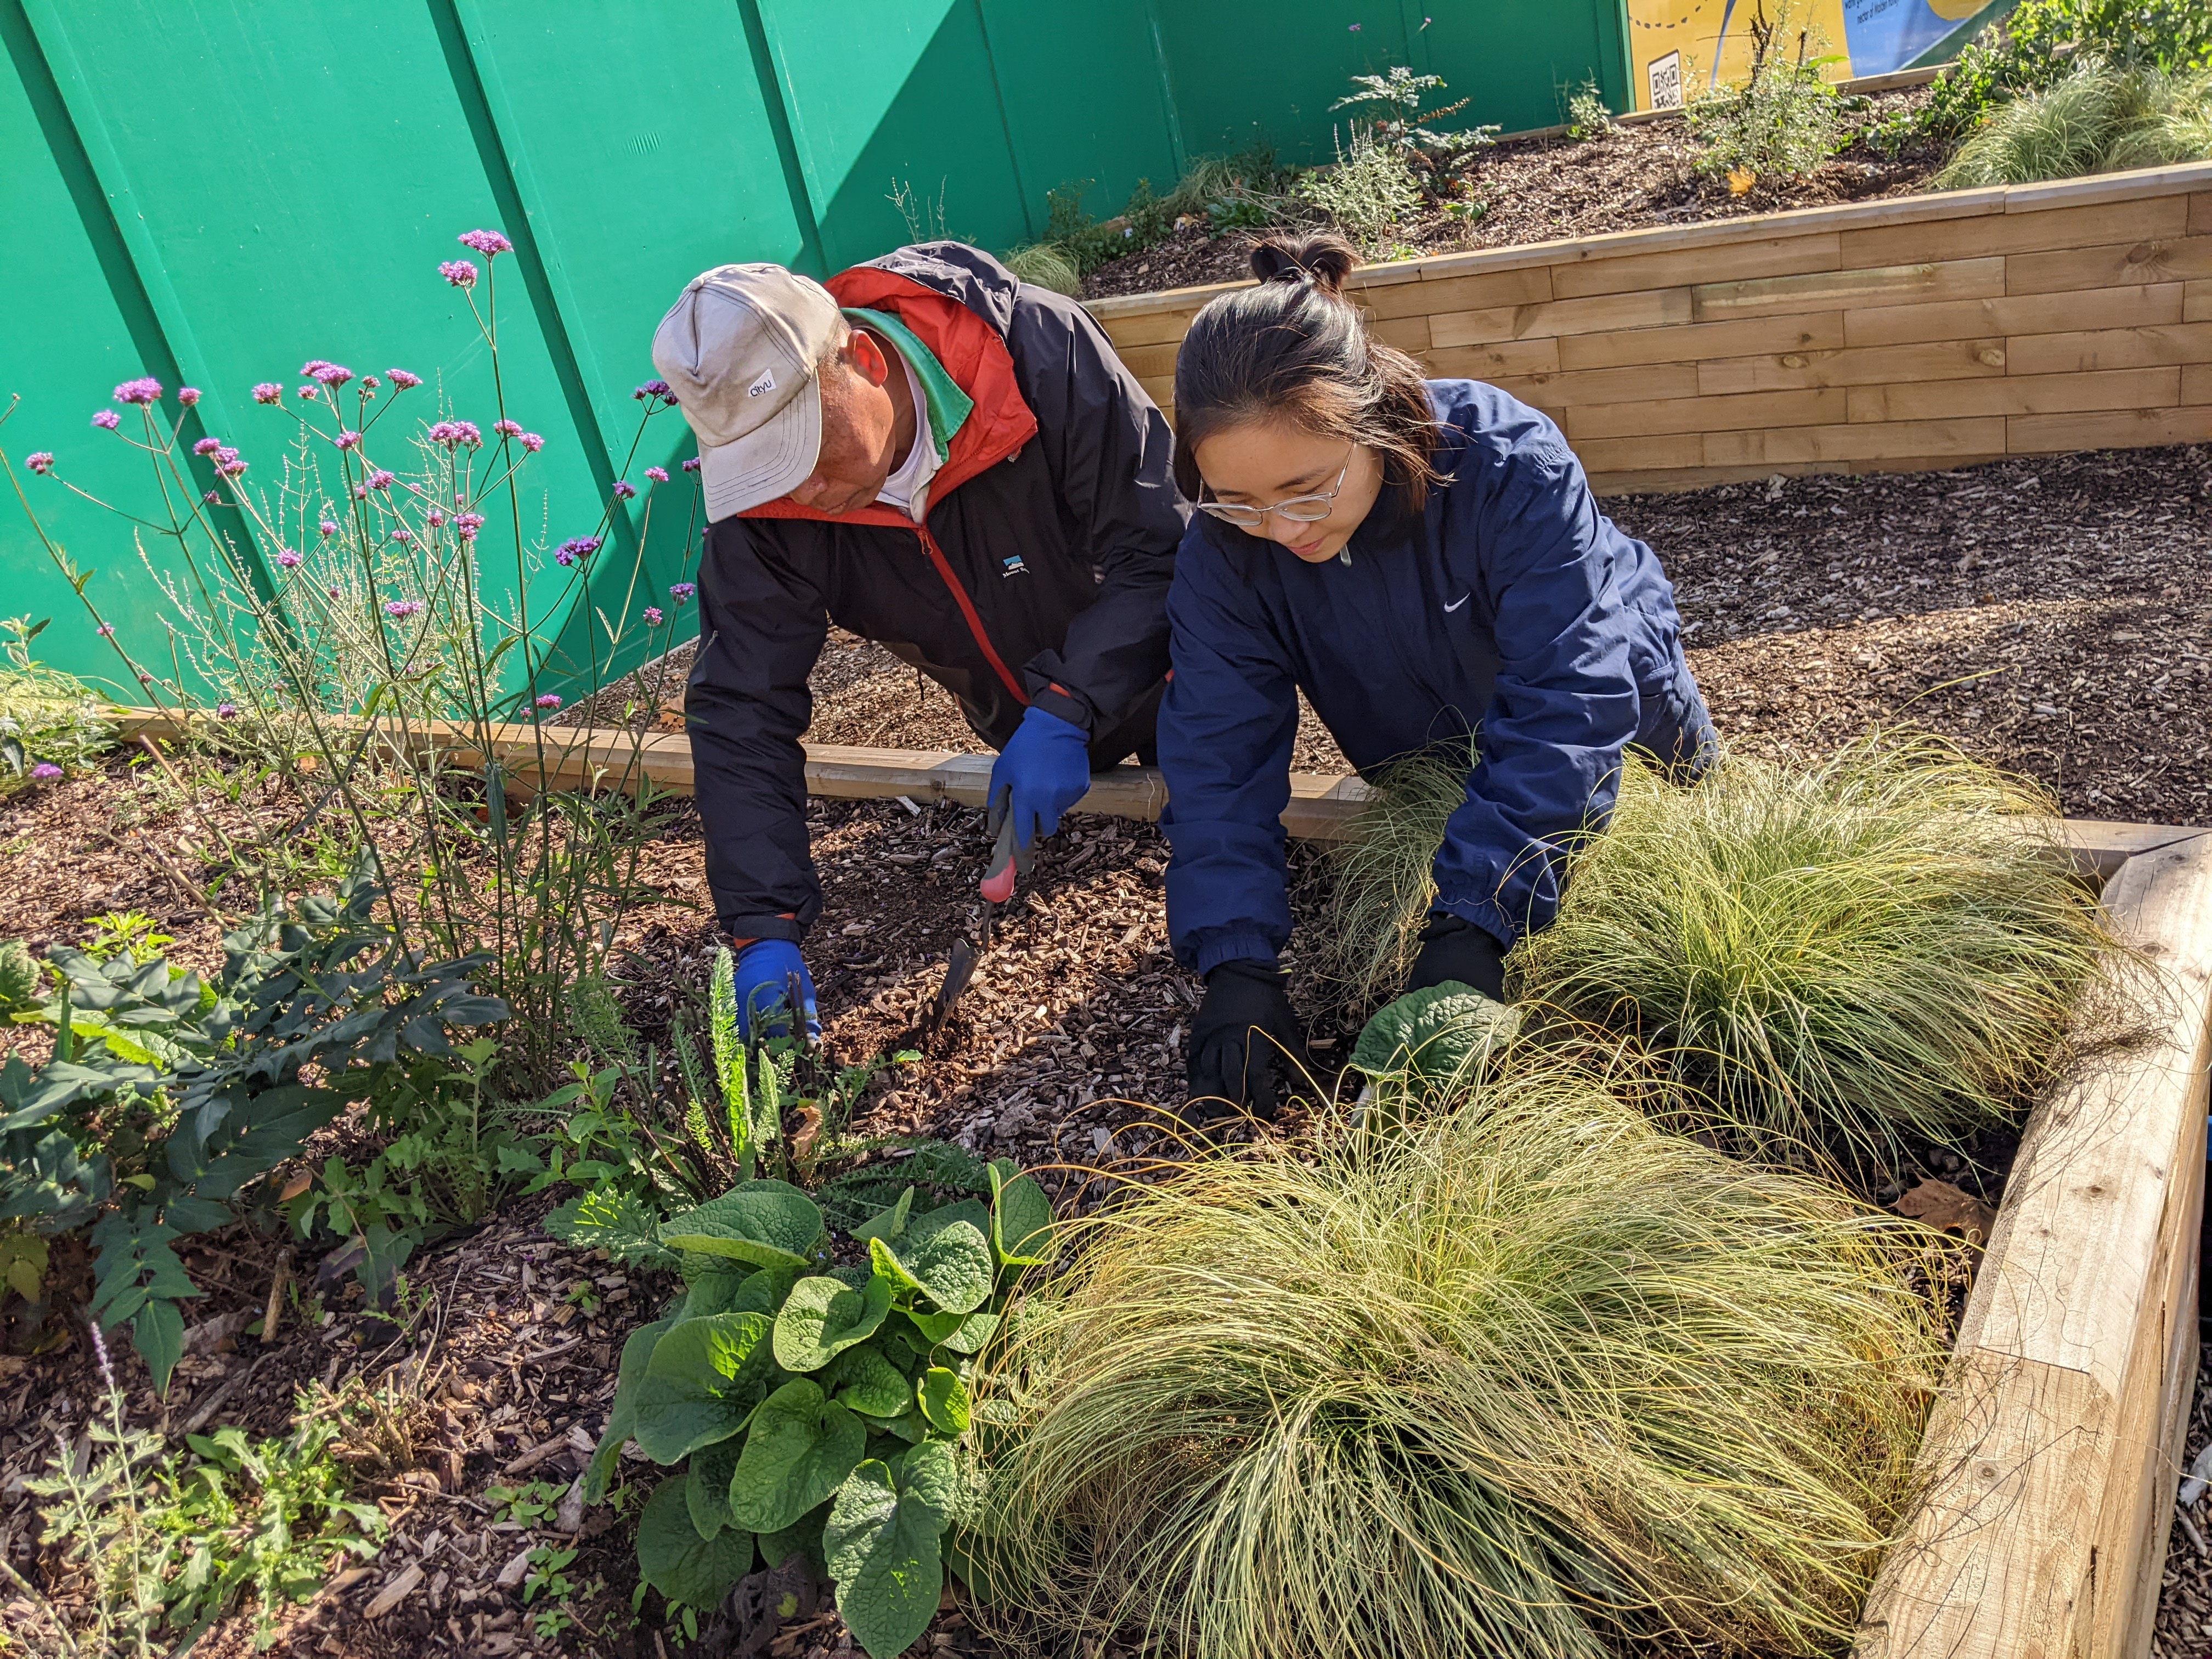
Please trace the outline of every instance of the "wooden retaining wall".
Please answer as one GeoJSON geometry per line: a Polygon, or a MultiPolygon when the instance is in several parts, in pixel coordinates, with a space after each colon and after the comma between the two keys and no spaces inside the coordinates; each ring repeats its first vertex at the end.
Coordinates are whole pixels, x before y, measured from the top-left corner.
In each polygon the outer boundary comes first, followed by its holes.
{"type": "MultiPolygon", "coordinates": [[[[1479,378],[1499,386],[1558,418],[1601,490],[1671,489],[1780,472],[1909,470],[2056,451],[2193,442],[2212,439],[2212,162],[2023,186],[1937,193],[1363,267],[1353,282],[1382,337],[1420,358],[1432,375],[1479,378]]],[[[1172,417],[1174,357],[1192,315],[1225,285],[1088,302],[1128,366],[1172,417]]]]}

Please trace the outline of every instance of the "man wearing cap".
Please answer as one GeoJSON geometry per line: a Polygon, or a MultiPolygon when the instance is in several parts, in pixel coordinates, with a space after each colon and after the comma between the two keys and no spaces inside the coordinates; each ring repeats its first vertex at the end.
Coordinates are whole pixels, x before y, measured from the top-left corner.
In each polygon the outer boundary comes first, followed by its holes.
{"type": "Polygon", "coordinates": [[[1168,426],[1083,308],[1057,294],[1024,284],[988,253],[951,241],[903,247],[820,283],[771,264],[726,264],[690,282],[655,334],[653,356],[698,438],[708,525],[700,575],[702,637],[685,702],[710,887],[720,925],[739,946],[736,992],[747,1022],[797,983],[811,1026],[813,991],[799,945],[822,905],[805,827],[803,735],[812,714],[807,682],[831,623],[879,642],[953,692],[975,733],[1000,751],[990,780],[994,834],[1010,811],[1025,848],[1087,791],[1091,769],[1152,751],[1156,711],[1169,665],[1165,598],[1188,510],[1171,482],[1168,426]]]}

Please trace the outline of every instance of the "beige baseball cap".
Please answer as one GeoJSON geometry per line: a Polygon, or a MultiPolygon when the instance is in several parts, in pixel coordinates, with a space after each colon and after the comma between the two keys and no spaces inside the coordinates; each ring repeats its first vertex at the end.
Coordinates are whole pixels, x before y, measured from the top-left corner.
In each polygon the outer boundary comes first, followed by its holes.
{"type": "Polygon", "coordinates": [[[715,520],[781,497],[805,482],[814,467],[822,439],[822,404],[816,369],[828,349],[842,339],[848,327],[833,297],[818,283],[773,264],[732,264],[712,269],[690,281],[656,330],[652,349],[655,367],[672,388],[698,441],[708,517],[715,520]]]}

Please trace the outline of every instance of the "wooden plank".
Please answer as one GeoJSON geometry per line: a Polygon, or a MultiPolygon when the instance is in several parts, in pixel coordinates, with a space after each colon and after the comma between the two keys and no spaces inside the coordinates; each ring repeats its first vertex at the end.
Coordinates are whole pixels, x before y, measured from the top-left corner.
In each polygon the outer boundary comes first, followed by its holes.
{"type": "Polygon", "coordinates": [[[1836,386],[1868,385],[1930,379],[1954,379],[2002,374],[2007,362],[2005,342],[2000,337],[1982,337],[1887,347],[1852,348],[1826,352],[1804,352],[1711,361],[1698,365],[1698,389],[1707,395],[1836,386]]]}
{"type": "Polygon", "coordinates": [[[1839,349],[1847,343],[1845,314],[1835,312],[1716,323],[1686,324],[1595,333],[1568,333],[1559,339],[1559,368],[1577,370],[1626,367],[1639,364],[1692,362],[1705,358],[1839,349]]]}
{"type": "Polygon", "coordinates": [[[2068,331],[2046,335],[2013,337],[2005,343],[2010,372],[2018,374],[2075,373],[2212,361],[2212,323],[2068,331]]]}
{"type": "Polygon", "coordinates": [[[1553,374],[1561,368],[1561,342],[1553,337],[1431,350],[1424,359],[1428,374],[1433,378],[1463,377],[1493,380],[1502,376],[1531,376],[1553,374]]]}
{"type": "Polygon", "coordinates": [[[2212,234],[2212,191],[2200,191],[2190,194],[2186,231],[2191,236],[2212,234]]]}
{"type": "Polygon", "coordinates": [[[1392,319],[1379,319],[1370,324],[1370,331],[1371,337],[1410,354],[1419,355],[1427,352],[1432,344],[1429,318],[1425,315],[1410,315],[1392,319]]]}
{"type": "Polygon", "coordinates": [[[1583,263],[1555,264],[1553,270],[1553,290],[1561,299],[1687,285],[1711,279],[1723,270],[1736,280],[1838,269],[1841,264],[1837,232],[1760,236],[1728,243],[1724,257],[1705,247],[1592,258],[1583,263]]]}
{"type": "Polygon", "coordinates": [[[1838,422],[1850,420],[1850,391],[1839,387],[1713,397],[1699,397],[1604,404],[1570,409],[1564,428],[1570,439],[1579,444],[1583,439],[1838,422]]]}
{"type": "Polygon", "coordinates": [[[2157,284],[2212,276],[2212,236],[2165,239],[2141,237],[2131,241],[2037,253],[2014,254],[2004,260],[2004,293],[2019,295],[2087,289],[2103,287],[2157,284]]]}
{"type": "Polygon", "coordinates": [[[1691,304],[1686,289],[1674,288],[1574,300],[1441,313],[1430,319],[1431,344],[1437,347],[1492,343],[1498,341],[1621,330],[1645,330],[1691,322],[1691,304]]]}
{"type": "Polygon", "coordinates": [[[1848,388],[1850,420],[1856,422],[1914,420],[2000,415],[2025,415],[2172,406],[2181,400],[2181,369],[2169,367],[2087,374],[2017,376],[1848,388]]]}
{"type": "Polygon", "coordinates": [[[2008,420],[2007,450],[2015,454],[2200,443],[2212,440],[2212,406],[2201,405],[2164,410],[2144,410],[2062,416],[2013,416],[2008,420]]]}
{"type": "Polygon", "coordinates": [[[2184,284],[2182,320],[2188,322],[2212,321],[2212,282],[2198,281],[2184,284]]]}
{"type": "Polygon", "coordinates": [[[1647,435],[1614,439],[1593,439],[1576,444],[1577,455],[1589,473],[1619,473],[1694,467],[1704,464],[1703,434],[1691,434],[1647,435]]]}
{"type": "Polygon", "coordinates": [[[1604,370],[1589,370],[1522,377],[1497,383],[1547,410],[1630,399],[1641,401],[1695,398],[1699,392],[1698,365],[1687,363],[1672,363],[1604,370]]]}
{"type": "Polygon", "coordinates": [[[1636,494],[1668,494],[1765,478],[1774,476],[1853,475],[1954,469],[2004,459],[2004,451],[1996,450],[1962,455],[1886,457],[1876,459],[1664,468],[1591,470],[1591,487],[1601,495],[1636,494]]]}
{"type": "Polygon", "coordinates": [[[1887,460],[1893,458],[1953,457],[2002,453],[2007,441],[2003,417],[1935,420],[1781,428],[1753,431],[1705,433],[1701,460],[1708,465],[1747,465],[1790,461],[1887,460]]]}
{"type": "MultiPolygon", "coordinates": [[[[1844,319],[1844,343],[1856,347],[1911,343],[1978,337],[2025,335],[2172,324],[2183,321],[2185,285],[2164,283],[1873,308],[1849,313],[1844,319]]],[[[2207,319],[2212,319],[2212,306],[2207,306],[2207,319]]]]}
{"type": "Polygon", "coordinates": [[[1929,260],[1953,260],[2064,249],[2184,234],[2186,229],[2187,198],[2177,196],[2052,207],[2035,211],[1988,213],[1929,222],[1871,226],[1841,229],[1839,266],[1874,266],[1929,260]]]}
{"type": "Polygon", "coordinates": [[[1171,380],[1181,343],[1179,338],[1176,342],[1134,346],[1116,347],[1116,355],[1132,375],[1141,380],[1166,378],[1171,380]]]}
{"type": "Polygon", "coordinates": [[[1181,341],[1199,307],[1185,305],[1165,309],[1100,318],[1101,325],[1117,349],[1152,344],[1172,344],[1181,341]]]}
{"type": "Polygon", "coordinates": [[[2169,1388],[2186,1395],[2195,1320],[2192,1259],[2204,1185],[2205,1060],[2212,1044],[2212,836],[2198,836],[2133,856],[2105,889],[2112,922],[2159,974],[2158,1028],[2145,1040],[2086,1060],[2034,1112],[2023,1138],[1918,1462],[1923,1494],[1875,1581],[1860,1626],[1855,1659],[2136,1658],[2148,1647],[2143,1611],[2159,1577],[2158,1547],[2178,1479],[2180,1415],[2170,1409],[2169,1388]]]}
{"type": "Polygon", "coordinates": [[[1432,277],[1415,283],[1401,283],[1361,295],[1361,303],[1377,319],[1419,314],[1425,315],[1462,310],[1524,305],[1551,301],[1553,297],[1549,265],[1535,264],[1507,270],[1432,277]]]}
{"type": "Polygon", "coordinates": [[[2212,364],[2199,364],[2184,365],[2181,369],[2180,403],[2185,405],[2212,404],[2212,364]]]}
{"type": "Polygon", "coordinates": [[[1799,313],[1835,307],[1879,308],[1921,301],[1968,299],[2000,295],[2007,291],[2007,261],[2001,257],[1921,263],[1698,284],[1691,289],[1693,314],[1698,322],[1799,313]]]}

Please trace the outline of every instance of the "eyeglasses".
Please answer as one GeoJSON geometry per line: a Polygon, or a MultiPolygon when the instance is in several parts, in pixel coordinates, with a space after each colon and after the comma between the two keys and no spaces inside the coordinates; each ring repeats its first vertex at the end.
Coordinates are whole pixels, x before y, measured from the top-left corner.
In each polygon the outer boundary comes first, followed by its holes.
{"type": "Polygon", "coordinates": [[[1335,483],[1328,491],[1291,497],[1261,507],[1203,501],[1194,504],[1197,509],[1226,523],[1245,529],[1258,528],[1271,513],[1294,522],[1312,523],[1326,520],[1333,511],[1334,501],[1344,485],[1350,461],[1358,447],[1356,443],[1350,448],[1335,483]]]}

